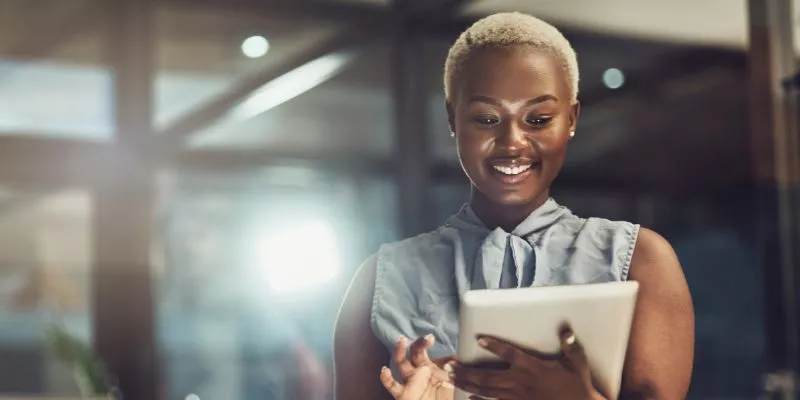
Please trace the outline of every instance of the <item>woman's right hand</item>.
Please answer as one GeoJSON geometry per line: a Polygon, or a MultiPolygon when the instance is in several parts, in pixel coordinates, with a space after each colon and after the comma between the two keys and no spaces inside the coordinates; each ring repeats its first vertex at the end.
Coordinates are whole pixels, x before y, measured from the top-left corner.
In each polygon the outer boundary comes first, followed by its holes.
{"type": "Polygon", "coordinates": [[[434,361],[429,359],[427,351],[433,345],[435,340],[433,335],[428,335],[416,340],[411,346],[411,361],[408,357],[408,338],[400,337],[397,342],[394,350],[393,359],[405,383],[405,385],[395,380],[389,368],[383,367],[380,373],[380,380],[389,393],[397,400],[452,400],[454,396],[454,387],[450,379],[449,367],[450,357],[434,361]]]}

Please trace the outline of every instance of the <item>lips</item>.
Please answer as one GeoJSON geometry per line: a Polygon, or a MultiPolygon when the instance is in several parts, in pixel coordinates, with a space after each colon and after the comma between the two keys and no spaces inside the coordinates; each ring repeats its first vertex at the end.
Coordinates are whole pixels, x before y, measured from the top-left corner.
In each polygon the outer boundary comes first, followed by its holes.
{"type": "Polygon", "coordinates": [[[492,176],[499,180],[505,184],[517,184],[521,182],[531,175],[532,171],[540,166],[540,161],[529,158],[494,158],[487,161],[488,166],[492,172],[492,176]]]}
{"type": "Polygon", "coordinates": [[[493,165],[492,167],[497,171],[506,175],[517,175],[530,169],[532,164],[527,165],[511,166],[493,165]]]}

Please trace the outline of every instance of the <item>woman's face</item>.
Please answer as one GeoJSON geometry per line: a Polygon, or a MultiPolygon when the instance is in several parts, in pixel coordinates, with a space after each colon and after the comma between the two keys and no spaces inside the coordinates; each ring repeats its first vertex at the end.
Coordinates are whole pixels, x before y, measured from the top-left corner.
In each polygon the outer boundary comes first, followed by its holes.
{"type": "Polygon", "coordinates": [[[518,206],[545,200],[549,195],[549,186],[558,174],[563,164],[571,131],[575,130],[579,109],[578,104],[571,104],[571,96],[566,75],[556,58],[544,52],[528,47],[485,49],[471,55],[462,69],[453,91],[451,103],[447,105],[451,128],[456,134],[459,156],[462,167],[479,195],[498,205],[518,206]]]}

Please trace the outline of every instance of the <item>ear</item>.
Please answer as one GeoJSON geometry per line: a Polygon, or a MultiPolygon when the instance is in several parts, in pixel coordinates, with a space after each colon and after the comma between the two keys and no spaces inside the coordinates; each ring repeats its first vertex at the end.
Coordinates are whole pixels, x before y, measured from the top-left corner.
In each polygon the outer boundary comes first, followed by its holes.
{"type": "Polygon", "coordinates": [[[577,125],[580,113],[580,102],[577,101],[571,106],[570,111],[569,119],[570,126],[569,131],[573,132],[577,130],[577,125]]]}
{"type": "Polygon", "coordinates": [[[448,124],[451,132],[456,132],[455,115],[454,109],[451,102],[446,100],[445,103],[446,110],[448,118],[448,124]]]}

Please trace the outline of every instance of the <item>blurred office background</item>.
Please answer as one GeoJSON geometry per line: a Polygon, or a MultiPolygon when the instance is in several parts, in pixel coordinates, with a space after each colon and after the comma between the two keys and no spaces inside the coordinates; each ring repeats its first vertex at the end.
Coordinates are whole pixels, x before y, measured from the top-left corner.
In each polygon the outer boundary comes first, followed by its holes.
{"type": "Polygon", "coordinates": [[[332,397],[331,331],[344,290],[358,265],[380,245],[436,227],[468,199],[468,185],[459,168],[444,112],[441,78],[446,51],[458,34],[481,15],[513,10],[531,13],[559,26],[577,50],[581,69],[582,120],[553,196],[580,215],[629,220],[657,230],[672,242],[683,264],[694,297],[697,321],[696,364],[690,399],[757,399],[769,372],[797,366],[796,304],[783,295],[798,287],[787,272],[797,265],[787,244],[797,239],[798,219],[787,187],[796,187],[798,157],[793,88],[773,85],[796,65],[792,41],[796,13],[789,1],[729,0],[129,0],[0,0],[0,395],[63,396],[78,394],[72,371],[45,346],[44,331],[57,324],[93,347],[117,378],[126,399],[327,399],[332,397]]]}

